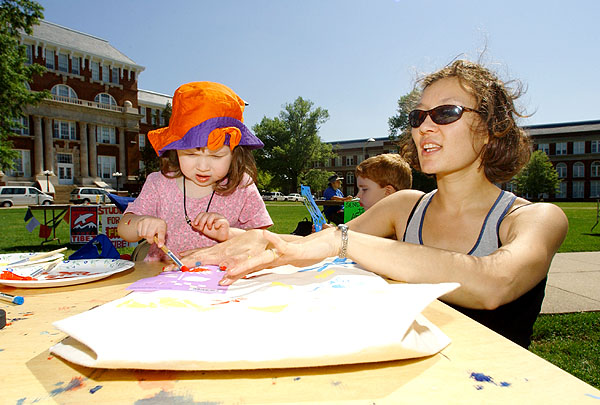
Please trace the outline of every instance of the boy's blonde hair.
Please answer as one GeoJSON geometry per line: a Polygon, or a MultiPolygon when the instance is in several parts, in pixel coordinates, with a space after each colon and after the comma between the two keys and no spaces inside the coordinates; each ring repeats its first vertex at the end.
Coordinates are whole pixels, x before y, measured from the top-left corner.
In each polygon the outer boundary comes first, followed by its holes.
{"type": "Polygon", "coordinates": [[[356,175],[370,180],[376,183],[382,188],[391,185],[396,191],[404,189],[410,188],[412,184],[412,173],[409,164],[398,154],[388,153],[371,157],[365,160],[358,165],[356,169],[356,175]]]}

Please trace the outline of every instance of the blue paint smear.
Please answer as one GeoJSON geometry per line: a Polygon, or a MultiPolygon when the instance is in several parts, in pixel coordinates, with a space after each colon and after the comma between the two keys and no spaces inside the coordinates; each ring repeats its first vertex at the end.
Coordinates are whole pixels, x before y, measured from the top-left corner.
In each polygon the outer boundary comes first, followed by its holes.
{"type": "Polygon", "coordinates": [[[501,382],[500,385],[502,387],[507,387],[511,386],[511,383],[505,382],[501,382]]]}
{"type": "Polygon", "coordinates": [[[16,403],[16,405],[22,405],[26,399],[26,397],[24,398],[19,399],[16,403]]]}
{"type": "Polygon", "coordinates": [[[78,378],[74,378],[64,387],[57,388],[50,392],[50,396],[55,396],[62,393],[66,391],[68,391],[81,386],[82,384],[82,380],[78,378]]]}
{"type": "Polygon", "coordinates": [[[470,376],[470,378],[472,378],[480,382],[489,382],[494,383],[493,378],[482,373],[478,373],[472,372],[470,376]]]}
{"type": "Polygon", "coordinates": [[[297,381],[301,379],[301,377],[296,377],[292,380],[297,381]]]}
{"type": "Polygon", "coordinates": [[[592,395],[594,394],[585,394],[585,395],[595,399],[599,399],[600,401],[600,396],[592,395]]]}
{"type": "Polygon", "coordinates": [[[98,385],[89,390],[90,393],[93,394],[103,387],[104,386],[98,385]]]}
{"type": "Polygon", "coordinates": [[[222,402],[205,401],[199,402],[194,401],[193,397],[188,395],[183,396],[179,395],[174,395],[163,390],[162,390],[153,397],[141,399],[134,402],[134,405],[162,405],[166,403],[181,405],[218,405],[222,402]]]}
{"type": "Polygon", "coordinates": [[[337,386],[341,384],[341,382],[339,381],[334,381],[333,380],[332,385],[337,386]]]}
{"type": "Polygon", "coordinates": [[[0,352],[4,351],[6,349],[0,349],[0,352]]]}
{"type": "Polygon", "coordinates": [[[484,387],[481,385],[477,385],[474,387],[478,390],[483,390],[484,387]]]}

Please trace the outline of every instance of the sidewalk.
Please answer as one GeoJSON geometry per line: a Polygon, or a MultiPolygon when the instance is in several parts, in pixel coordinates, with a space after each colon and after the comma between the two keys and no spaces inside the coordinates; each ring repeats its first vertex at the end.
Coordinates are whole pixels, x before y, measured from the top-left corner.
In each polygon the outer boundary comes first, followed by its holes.
{"type": "Polygon", "coordinates": [[[600,252],[577,252],[575,253],[559,253],[555,255],[549,273],[541,313],[562,313],[586,311],[600,311],[600,252]]]}

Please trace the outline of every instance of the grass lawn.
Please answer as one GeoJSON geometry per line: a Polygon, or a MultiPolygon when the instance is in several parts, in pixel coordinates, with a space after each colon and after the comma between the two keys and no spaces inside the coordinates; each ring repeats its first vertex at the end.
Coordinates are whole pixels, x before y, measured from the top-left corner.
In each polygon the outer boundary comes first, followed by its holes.
{"type": "MultiPolygon", "coordinates": [[[[533,340],[530,350],[536,354],[590,384],[600,389],[600,312],[548,315],[541,315],[534,326],[533,340]]],[[[0,208],[0,253],[32,251],[47,251],[62,246],[68,246],[68,255],[82,246],[69,244],[69,226],[63,221],[56,229],[56,237],[60,239],[60,245],[57,240],[41,246],[41,240],[38,236],[39,228],[30,233],[25,228],[24,218],[27,208],[0,208]]],[[[596,203],[558,203],[569,219],[569,233],[559,252],[600,251],[600,224],[591,233],[590,229],[596,221],[596,203]]],[[[267,208],[275,224],[270,230],[277,233],[291,233],[299,221],[310,217],[307,210],[302,203],[288,202],[266,202],[267,208]]],[[[41,222],[44,214],[37,210],[34,215],[41,222]]],[[[119,249],[120,253],[130,253],[134,248],[119,249]]]]}

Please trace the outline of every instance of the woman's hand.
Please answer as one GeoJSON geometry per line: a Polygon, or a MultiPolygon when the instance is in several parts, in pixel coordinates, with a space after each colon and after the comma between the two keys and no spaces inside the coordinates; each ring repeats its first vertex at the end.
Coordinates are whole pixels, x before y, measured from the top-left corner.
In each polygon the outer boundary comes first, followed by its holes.
{"type": "Polygon", "coordinates": [[[310,265],[337,254],[339,250],[339,243],[335,244],[335,229],[323,231],[307,237],[295,239],[291,242],[287,242],[280,236],[268,231],[263,231],[263,238],[267,243],[263,251],[256,251],[254,255],[241,255],[228,257],[220,263],[226,272],[219,285],[229,285],[238,279],[248,274],[267,268],[271,268],[289,264],[301,267],[310,265]]]}
{"type": "Polygon", "coordinates": [[[195,217],[192,223],[193,228],[210,238],[221,242],[226,241],[229,237],[230,226],[228,220],[220,214],[212,212],[204,212],[195,217]]]}

